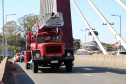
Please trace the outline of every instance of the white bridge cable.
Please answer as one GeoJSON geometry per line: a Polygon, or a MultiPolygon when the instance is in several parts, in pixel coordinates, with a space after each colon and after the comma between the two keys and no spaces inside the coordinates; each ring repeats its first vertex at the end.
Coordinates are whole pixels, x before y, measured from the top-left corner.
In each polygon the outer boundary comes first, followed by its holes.
{"type": "Polygon", "coordinates": [[[88,0],[91,5],[94,9],[104,22],[105,24],[106,22],[108,27],[114,35],[117,40],[121,42],[122,46],[126,49],[126,44],[124,40],[122,38],[114,29],[109,23],[106,19],[97,8],[93,3],[91,0],[88,0]]]}
{"type": "Polygon", "coordinates": [[[115,0],[123,7],[126,11],[126,5],[123,1],[119,0],[115,0]]]}
{"type": "Polygon", "coordinates": [[[85,18],[76,4],[74,0],[72,0],[73,3],[79,13],[86,25],[93,36],[95,40],[104,54],[105,55],[109,55],[107,51],[106,51],[98,38],[94,33],[92,29],[85,18]]]}

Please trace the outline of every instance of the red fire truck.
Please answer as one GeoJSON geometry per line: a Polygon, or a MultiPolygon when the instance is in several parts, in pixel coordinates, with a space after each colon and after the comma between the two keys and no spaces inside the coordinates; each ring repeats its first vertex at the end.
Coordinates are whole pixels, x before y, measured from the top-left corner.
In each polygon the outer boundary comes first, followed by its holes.
{"type": "MultiPolygon", "coordinates": [[[[56,18],[60,18],[58,17],[59,15],[52,13],[54,14],[50,14],[52,15],[50,19],[51,22],[55,22],[56,21],[56,23],[55,26],[50,26],[49,27],[46,25],[39,29],[38,30],[37,32],[33,31],[34,32],[29,32],[28,34],[27,45],[27,49],[30,49],[31,50],[31,54],[28,54],[32,56],[28,56],[26,51],[25,53],[26,53],[24,58],[26,63],[26,67],[27,69],[32,68],[34,73],[37,73],[38,71],[38,65],[44,67],[59,68],[61,66],[65,65],[66,67],[66,71],[71,72],[72,70],[73,63],[74,59],[73,49],[65,49],[64,37],[62,32],[60,27],[59,29],[56,25],[58,25],[62,26],[63,25],[62,21],[61,21],[57,19],[57,21],[54,19],[56,18]],[[57,23],[58,21],[58,24],[57,23]]],[[[54,25],[54,23],[52,24],[54,25]]]]}
{"type": "MultiPolygon", "coordinates": [[[[28,33],[26,44],[26,48],[30,50],[24,52],[24,61],[26,64],[26,69],[28,69],[32,68],[34,74],[38,72],[38,68],[39,66],[43,67],[60,68],[60,66],[66,66],[66,71],[71,73],[74,61],[73,45],[72,38],[72,31],[71,22],[70,5],[70,1],[63,2],[63,0],[57,0],[57,12],[58,11],[63,13],[57,13],[59,12],[54,13],[54,12],[49,13],[50,11],[43,12],[44,8],[49,9],[50,7],[50,6],[42,7],[40,6],[40,12],[42,8],[42,14],[42,16],[40,13],[40,17],[38,22],[33,26],[32,31],[28,33]],[[64,13],[64,17],[63,19],[63,15],[64,13]],[[65,5],[66,3],[67,7],[65,5]],[[62,32],[63,29],[63,34],[62,32]],[[65,22],[64,20],[65,18],[65,22]]],[[[43,2],[43,6],[45,6],[46,3],[41,0],[40,4],[41,5],[41,2],[43,2]]],[[[53,2],[52,4],[54,4],[53,2]]],[[[53,7],[52,9],[54,9],[53,7]]]]}

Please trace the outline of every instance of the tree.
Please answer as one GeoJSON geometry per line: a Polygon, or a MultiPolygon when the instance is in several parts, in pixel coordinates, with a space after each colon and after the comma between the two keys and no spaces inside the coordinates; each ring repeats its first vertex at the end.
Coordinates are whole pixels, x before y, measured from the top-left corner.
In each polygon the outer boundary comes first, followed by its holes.
{"type": "Polygon", "coordinates": [[[10,36],[16,35],[16,34],[18,31],[18,26],[16,22],[14,21],[10,21],[6,23],[4,28],[5,32],[5,35],[10,36]]]}
{"type": "Polygon", "coordinates": [[[73,39],[74,51],[75,51],[80,48],[80,43],[81,43],[80,39],[73,39]]]}
{"type": "Polygon", "coordinates": [[[112,49],[112,46],[108,44],[106,46],[106,50],[109,51],[113,50],[112,49]]]}
{"type": "Polygon", "coordinates": [[[21,47],[17,47],[16,50],[16,52],[21,52],[22,47],[21,49],[21,47]]]}
{"type": "MultiPolygon", "coordinates": [[[[18,21],[19,25],[14,21],[10,21],[6,23],[4,27],[5,29],[5,34],[4,32],[5,36],[6,38],[7,36],[7,40],[8,44],[7,43],[8,50],[12,51],[13,50],[16,54],[16,52],[20,52],[22,50],[20,49],[25,49],[25,44],[26,38],[25,38],[29,30],[30,32],[31,30],[34,25],[38,20],[38,15],[30,14],[26,15],[22,16],[24,17],[18,18],[18,21]]],[[[0,41],[2,44],[2,34],[0,34],[0,41]]]]}
{"type": "MultiPolygon", "coordinates": [[[[7,41],[8,45],[7,43],[8,47],[7,45],[8,49],[8,50],[12,51],[13,50],[15,52],[19,51],[19,47],[24,48],[25,44],[25,40],[21,37],[20,31],[19,33],[18,28],[19,27],[15,21],[10,21],[6,23],[5,26],[5,37],[7,37],[7,41]]],[[[20,48],[20,50],[21,50],[21,49],[20,48]]]]}
{"type": "Polygon", "coordinates": [[[0,32],[0,44],[2,44],[3,39],[2,38],[2,34],[0,32]]]}
{"type": "Polygon", "coordinates": [[[20,25],[21,26],[17,29],[21,32],[22,36],[23,37],[25,38],[29,30],[30,31],[31,31],[33,26],[37,23],[39,16],[37,15],[31,14],[26,15],[22,16],[24,17],[18,18],[18,22],[20,25]]]}
{"type": "Polygon", "coordinates": [[[6,23],[4,29],[5,27],[5,37],[7,37],[8,43],[12,45],[14,45],[15,41],[15,39],[17,32],[18,25],[17,24],[15,21],[10,21],[6,23]]]}

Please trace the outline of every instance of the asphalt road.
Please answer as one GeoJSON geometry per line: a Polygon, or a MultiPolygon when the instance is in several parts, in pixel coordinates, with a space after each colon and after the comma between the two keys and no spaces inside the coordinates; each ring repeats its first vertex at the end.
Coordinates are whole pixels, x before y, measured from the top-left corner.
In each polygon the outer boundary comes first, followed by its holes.
{"type": "Polygon", "coordinates": [[[65,70],[65,67],[62,67],[59,69],[41,68],[40,69],[38,73],[32,73],[32,70],[27,70],[25,69],[25,65],[26,64],[17,62],[13,65],[16,66],[17,70],[18,71],[13,71],[13,75],[15,84],[126,84],[126,70],[117,69],[102,67],[93,66],[89,65],[75,63],[73,70],[71,73],[67,73],[65,70]]]}

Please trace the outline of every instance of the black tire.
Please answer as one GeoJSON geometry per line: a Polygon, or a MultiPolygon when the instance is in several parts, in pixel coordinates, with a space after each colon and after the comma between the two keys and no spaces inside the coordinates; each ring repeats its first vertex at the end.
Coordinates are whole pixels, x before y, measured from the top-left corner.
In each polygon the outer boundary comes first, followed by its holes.
{"type": "Polygon", "coordinates": [[[20,61],[22,64],[22,59],[20,61]]]}
{"type": "Polygon", "coordinates": [[[38,73],[38,66],[37,62],[33,62],[32,65],[33,74],[34,73],[38,73]]]}
{"type": "Polygon", "coordinates": [[[26,69],[30,69],[30,64],[26,64],[26,69]]]}
{"type": "Polygon", "coordinates": [[[72,61],[68,62],[66,64],[66,70],[67,72],[71,72],[72,70],[72,61]]]}

